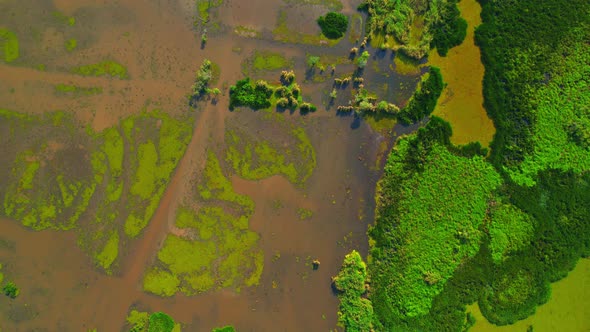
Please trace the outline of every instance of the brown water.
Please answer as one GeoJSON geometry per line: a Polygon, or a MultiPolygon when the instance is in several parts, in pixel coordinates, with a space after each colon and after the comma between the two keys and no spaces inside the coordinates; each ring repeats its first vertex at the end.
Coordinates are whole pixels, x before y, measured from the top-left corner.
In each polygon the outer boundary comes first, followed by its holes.
{"type": "MultiPolygon", "coordinates": [[[[232,324],[240,331],[326,331],[336,327],[338,299],[331,292],[330,277],[336,274],[344,255],[354,248],[366,254],[367,246],[366,229],[374,211],[373,192],[378,174],[372,171],[383,137],[373,134],[365,124],[357,123],[351,127],[352,117],[338,117],[322,108],[302,122],[316,150],[317,166],[303,190],[278,176],[255,182],[231,177],[236,191],[251,196],[257,205],[249,227],[260,235],[260,244],[265,256],[265,268],[259,286],[242,290],[239,294],[227,291],[211,292],[192,297],[180,295],[165,299],[142,292],[142,277],[168,232],[173,230],[175,210],[190,194],[189,178],[204,167],[206,149],[222,145],[226,121],[241,121],[229,111],[226,97],[217,104],[204,103],[193,113],[194,133],[185,155],[179,164],[152,220],[140,238],[123,251],[119,270],[111,277],[98,272],[77,244],[75,232],[31,232],[12,220],[0,220],[0,241],[1,262],[6,279],[15,280],[22,292],[16,300],[0,301],[0,329],[7,331],[85,331],[93,327],[103,331],[118,331],[123,327],[129,307],[133,305],[149,311],[165,311],[184,324],[187,331],[205,331],[217,326],[232,324]],[[313,218],[301,221],[296,213],[299,207],[313,211],[313,218]],[[314,272],[309,264],[313,258],[321,261],[321,268],[314,272]],[[274,204],[278,199],[282,203],[280,209],[274,204]]],[[[0,64],[0,107],[31,113],[41,113],[59,109],[73,113],[81,122],[99,130],[115,125],[121,118],[148,108],[159,108],[171,114],[187,113],[187,96],[195,72],[203,58],[210,58],[222,67],[219,86],[241,78],[241,60],[256,49],[272,49],[297,58],[295,70],[299,78],[305,77],[304,58],[306,51],[320,53],[328,49],[315,46],[303,47],[277,43],[270,38],[246,39],[233,34],[233,26],[246,25],[265,31],[275,27],[278,10],[288,8],[282,1],[258,0],[247,6],[241,1],[225,1],[213,19],[218,21],[219,29],[212,32],[205,48],[201,50],[199,34],[192,29],[193,4],[189,1],[101,1],[52,1],[0,1],[0,24],[14,30],[20,38],[21,58],[11,66],[0,64]],[[72,66],[99,62],[106,59],[115,60],[128,68],[130,79],[126,80],[76,76],[66,70],[72,66]],[[57,95],[54,90],[56,83],[101,88],[102,94],[76,97],[57,95]],[[55,10],[76,18],[76,24],[71,27],[55,21],[52,15],[55,10]],[[65,51],[63,44],[69,37],[78,39],[78,48],[72,52],[65,51]]],[[[320,106],[324,101],[331,82],[301,85],[306,96],[320,106]]],[[[341,45],[326,52],[339,54],[351,45],[341,45]]],[[[360,1],[345,2],[345,9],[350,12],[360,1]]],[[[284,114],[288,121],[299,120],[299,114],[284,114]]],[[[315,5],[312,16],[327,10],[315,5]]],[[[263,116],[252,112],[248,116],[263,116]]]]}
{"type": "Polygon", "coordinates": [[[458,5],[462,16],[468,23],[466,38],[462,44],[449,50],[447,57],[441,57],[433,50],[429,56],[429,63],[440,68],[444,81],[448,84],[442,94],[434,113],[450,122],[453,128],[452,142],[456,144],[466,144],[473,141],[479,141],[483,146],[487,146],[491,141],[495,132],[494,124],[488,116],[483,106],[483,85],[484,67],[481,61],[480,49],[475,45],[474,30],[481,22],[480,14],[481,8],[477,0],[461,0],[458,5]]]}

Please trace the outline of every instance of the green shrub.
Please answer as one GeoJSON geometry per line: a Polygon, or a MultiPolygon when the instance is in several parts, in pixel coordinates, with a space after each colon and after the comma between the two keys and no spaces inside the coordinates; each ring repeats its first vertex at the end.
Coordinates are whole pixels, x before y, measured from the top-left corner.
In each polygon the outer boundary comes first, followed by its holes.
{"type": "Polygon", "coordinates": [[[467,29],[467,22],[462,17],[457,5],[458,0],[449,0],[444,3],[441,12],[441,16],[430,24],[430,28],[433,32],[433,37],[431,43],[431,47],[436,47],[438,54],[445,57],[451,47],[460,45],[465,40],[467,29]]]}
{"type": "Polygon", "coordinates": [[[173,319],[168,315],[164,313],[160,312],[156,312],[151,314],[149,318],[148,332],[171,332],[174,328],[175,324],[173,319]]]}
{"type": "Polygon", "coordinates": [[[367,63],[370,56],[369,52],[367,51],[363,51],[363,53],[357,59],[357,66],[362,69],[366,66],[367,63]]]}
{"type": "Polygon", "coordinates": [[[324,16],[320,16],[317,21],[324,35],[325,36],[330,39],[336,39],[340,38],[345,34],[348,27],[348,17],[340,13],[334,12],[329,12],[324,16]]]}
{"type": "Polygon", "coordinates": [[[270,98],[274,92],[268,85],[260,84],[253,85],[249,78],[245,78],[238,81],[230,87],[230,103],[229,107],[233,110],[235,107],[246,106],[255,110],[271,107],[270,98]]]}
{"type": "Polygon", "coordinates": [[[208,87],[213,75],[212,70],[212,63],[209,59],[204,59],[202,64],[199,69],[196,73],[195,82],[192,87],[192,91],[191,98],[193,100],[197,100],[201,98],[209,92],[209,88],[208,87]]]}
{"type": "Polygon", "coordinates": [[[371,331],[373,328],[373,308],[371,302],[362,296],[366,291],[365,284],[367,276],[366,265],[357,251],[353,250],[351,253],[345,256],[340,272],[333,280],[334,285],[339,292],[340,306],[339,305],[338,319],[339,325],[344,327],[346,332],[358,332],[371,331]]]}
{"type": "Polygon", "coordinates": [[[20,291],[19,289],[14,282],[8,282],[2,289],[5,295],[13,299],[14,299],[19,295],[20,291]]]}
{"type": "Polygon", "coordinates": [[[443,78],[439,68],[435,67],[431,67],[428,74],[421,81],[419,86],[410,100],[407,106],[401,109],[397,116],[400,122],[404,124],[410,124],[421,120],[432,113],[436,106],[437,101],[444,88],[443,78]]]}

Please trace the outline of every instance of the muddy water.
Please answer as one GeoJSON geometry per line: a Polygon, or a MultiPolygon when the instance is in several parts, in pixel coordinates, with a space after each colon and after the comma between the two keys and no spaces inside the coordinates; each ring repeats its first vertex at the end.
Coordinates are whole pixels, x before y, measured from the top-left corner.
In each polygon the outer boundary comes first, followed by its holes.
{"type": "MultiPolygon", "coordinates": [[[[227,95],[216,104],[202,103],[196,111],[188,111],[186,96],[192,84],[194,72],[205,56],[218,63],[222,69],[218,87],[241,78],[241,63],[244,57],[258,49],[271,49],[296,58],[297,77],[305,77],[305,53],[345,55],[350,46],[346,42],[329,50],[324,47],[287,45],[268,39],[246,39],[235,35],[232,28],[239,24],[269,30],[274,27],[279,9],[286,9],[284,2],[276,0],[257,0],[246,11],[242,1],[225,1],[216,17],[221,28],[211,36],[205,48],[201,50],[199,36],[192,28],[193,6],[184,1],[104,1],[98,5],[92,1],[3,1],[2,23],[16,31],[21,41],[21,58],[10,66],[0,64],[0,107],[31,113],[40,113],[60,109],[71,112],[84,124],[100,130],[114,125],[123,117],[148,109],[158,108],[175,115],[191,112],[195,130],[186,153],[176,170],[150,224],[139,239],[123,250],[120,269],[111,276],[98,272],[76,243],[76,235],[71,232],[31,232],[12,220],[0,220],[0,250],[0,259],[6,279],[15,281],[21,288],[21,295],[13,301],[0,301],[0,328],[9,331],[85,331],[94,327],[101,331],[118,331],[123,327],[129,307],[134,305],[149,311],[165,311],[184,324],[187,331],[205,331],[217,326],[232,324],[240,331],[328,331],[336,326],[338,301],[330,288],[330,277],[336,274],[344,255],[354,248],[366,254],[366,229],[373,212],[373,192],[378,175],[372,170],[382,137],[372,133],[366,125],[348,117],[339,117],[320,106],[318,112],[303,119],[301,124],[309,135],[317,154],[317,167],[303,189],[278,176],[255,182],[245,181],[233,175],[232,181],[237,191],[252,197],[256,203],[256,210],[250,222],[250,228],[260,234],[260,245],[265,255],[265,268],[259,286],[237,292],[219,291],[192,297],[179,295],[166,299],[142,293],[141,281],[146,268],[153,260],[166,234],[172,230],[176,208],[187,199],[192,189],[186,180],[203,168],[207,149],[222,146],[226,121],[241,121],[228,110],[227,95]],[[106,59],[116,61],[128,67],[129,79],[123,80],[100,77],[83,77],[70,74],[68,68],[83,64],[97,63],[106,59]],[[55,94],[57,83],[102,88],[102,93],[96,95],[72,96],[55,94]],[[76,18],[75,26],[65,26],[51,18],[55,10],[76,18]],[[78,48],[71,53],[63,50],[63,42],[70,38],[78,38],[78,48]],[[297,213],[302,207],[314,213],[310,219],[300,220],[297,213]],[[310,264],[313,259],[321,260],[320,270],[313,271],[310,264]],[[262,17],[255,8],[264,8],[266,14],[262,17]]],[[[332,83],[301,83],[305,97],[319,105],[323,104],[332,83]]],[[[296,113],[281,115],[298,123],[303,117],[296,113]]],[[[350,11],[358,5],[358,1],[345,2],[344,9],[350,11]]],[[[314,5],[314,15],[324,9],[314,5]]],[[[262,114],[251,112],[247,116],[257,117],[262,114]]],[[[343,103],[348,92],[342,92],[343,103]]],[[[344,66],[341,73],[352,69],[344,66]]]]}

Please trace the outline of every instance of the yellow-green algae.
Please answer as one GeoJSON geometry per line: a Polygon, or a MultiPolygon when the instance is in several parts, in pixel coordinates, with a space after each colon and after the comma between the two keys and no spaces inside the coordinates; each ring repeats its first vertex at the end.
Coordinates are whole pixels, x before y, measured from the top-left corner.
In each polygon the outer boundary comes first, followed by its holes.
{"type": "Polygon", "coordinates": [[[19,56],[19,42],[18,38],[15,33],[5,28],[0,28],[0,49],[2,53],[2,58],[4,62],[9,63],[15,61],[19,56]]]}
{"type": "Polygon", "coordinates": [[[213,152],[209,152],[202,178],[198,185],[197,192],[204,205],[197,212],[187,207],[179,207],[176,216],[176,226],[187,231],[192,235],[185,237],[168,235],[158,255],[158,262],[146,274],[144,280],[144,290],[162,296],[170,296],[179,291],[187,295],[193,295],[214,289],[231,288],[239,292],[241,288],[258,284],[263,268],[263,253],[258,247],[259,234],[248,230],[248,222],[254,210],[254,203],[249,197],[235,193],[230,181],[224,176],[217,158],[213,152]],[[231,209],[227,206],[229,202],[231,209]]]}
{"type": "Polygon", "coordinates": [[[128,207],[130,212],[125,222],[125,234],[131,238],[137,237],[145,227],[151,218],[165,189],[168,180],[183,154],[192,134],[192,125],[187,122],[175,121],[162,112],[157,111],[150,113],[146,113],[127,121],[124,125],[124,131],[128,137],[134,137],[128,141],[138,143],[131,149],[138,152],[132,155],[131,164],[134,175],[128,198],[128,207]],[[144,136],[146,130],[155,130],[159,130],[159,140],[155,142],[149,139],[141,141],[140,137],[144,136]]]}
{"type": "Polygon", "coordinates": [[[126,67],[119,63],[115,61],[110,60],[106,60],[95,64],[84,65],[74,68],[71,72],[84,76],[93,76],[97,77],[104,76],[116,77],[121,79],[125,79],[129,78],[128,72],[126,67]]]}
{"type": "MultiPolygon", "coordinates": [[[[275,175],[283,175],[293,184],[303,185],[311,175],[316,165],[316,158],[315,151],[308,136],[303,128],[293,126],[286,123],[276,123],[275,126],[280,126],[282,130],[279,137],[264,137],[273,133],[266,132],[255,134],[249,133],[244,129],[236,127],[226,131],[225,140],[227,145],[226,160],[240,177],[249,180],[259,180],[275,175]],[[286,140],[290,144],[285,144],[286,140]]],[[[269,121],[269,119],[262,119],[262,121],[269,121]]]]}
{"type": "Polygon", "coordinates": [[[138,235],[149,221],[159,202],[169,178],[184,152],[192,133],[192,122],[177,120],[160,111],[146,112],[123,120],[121,124],[98,133],[88,129],[84,131],[74,122],[71,114],[60,112],[46,113],[40,117],[6,110],[0,110],[0,138],[12,147],[2,157],[3,161],[13,165],[0,170],[2,185],[0,189],[0,215],[19,221],[25,226],[37,230],[51,229],[64,230],[78,228],[79,244],[93,259],[96,265],[110,273],[122,247],[132,238],[138,235]],[[144,153],[142,146],[151,146],[158,152],[155,159],[144,153]],[[123,160],[129,164],[123,170],[123,160]],[[122,200],[124,192],[128,199],[122,200]]]}

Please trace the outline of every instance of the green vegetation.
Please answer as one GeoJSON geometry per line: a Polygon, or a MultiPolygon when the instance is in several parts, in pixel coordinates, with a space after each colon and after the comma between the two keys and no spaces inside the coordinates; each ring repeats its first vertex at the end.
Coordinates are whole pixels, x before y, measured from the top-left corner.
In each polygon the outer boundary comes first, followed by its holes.
{"type": "Polygon", "coordinates": [[[192,134],[192,126],[190,122],[183,122],[170,118],[166,113],[155,111],[126,119],[122,126],[129,141],[136,143],[132,150],[137,153],[132,157],[130,165],[134,175],[127,202],[130,211],[124,225],[126,235],[131,238],[137,237],[150,220],[166,187],[168,180],[184,153],[192,134]],[[145,127],[152,125],[156,122],[160,122],[158,141],[140,138],[145,127]]]}
{"type": "Polygon", "coordinates": [[[320,5],[325,7],[333,11],[339,11],[343,9],[343,6],[340,0],[284,0],[282,1],[288,4],[299,5],[320,5]]]}
{"type": "Polygon", "coordinates": [[[56,11],[52,13],[52,16],[59,21],[59,23],[68,25],[69,26],[74,26],[76,22],[76,20],[74,17],[70,17],[58,11],[56,11]]]}
{"type": "Polygon", "coordinates": [[[192,93],[190,98],[192,103],[196,102],[202,98],[206,95],[213,94],[214,90],[209,88],[210,83],[215,80],[214,73],[216,66],[209,59],[204,59],[199,69],[195,75],[195,82],[192,87],[192,93]]]}
{"type": "Polygon", "coordinates": [[[330,39],[338,39],[344,36],[348,28],[348,17],[340,13],[334,12],[329,12],[324,16],[320,16],[317,21],[318,24],[321,28],[323,35],[330,39]]]}
{"type": "Polygon", "coordinates": [[[450,128],[446,122],[434,117],[426,128],[422,129],[416,134],[400,140],[385,166],[385,175],[378,188],[379,203],[375,226],[369,232],[375,242],[370,252],[374,263],[371,272],[373,287],[372,298],[376,298],[379,305],[375,308],[380,315],[400,318],[421,316],[428,313],[434,298],[441,293],[445,284],[463,260],[477,253],[482,235],[479,229],[483,224],[491,192],[500,185],[500,176],[480,157],[466,158],[452,154],[445,146],[449,144],[450,128]]]}
{"type": "Polygon", "coordinates": [[[174,320],[168,315],[164,313],[160,312],[156,312],[151,314],[149,318],[148,332],[172,332],[175,326],[174,320]]]}
{"type": "Polygon", "coordinates": [[[10,297],[10,298],[14,299],[19,295],[20,291],[20,290],[16,285],[14,282],[8,282],[3,286],[2,290],[6,296],[10,297]]]}
{"type": "Polygon", "coordinates": [[[220,7],[223,2],[223,0],[196,0],[196,2],[198,13],[199,19],[204,23],[208,23],[210,19],[210,11],[215,8],[220,7]]]}
{"type": "MultiPolygon", "coordinates": [[[[476,34],[486,69],[484,84],[485,105],[498,130],[488,160],[482,158],[488,154],[477,141],[461,147],[450,144],[451,127],[436,117],[416,133],[400,139],[390,156],[378,188],[376,224],[370,229],[371,247],[368,267],[371,286],[369,296],[375,311],[374,329],[388,331],[464,331],[474,323],[466,311],[466,305],[477,301],[483,314],[490,322],[500,325],[511,324],[534,313],[537,306],[546,302],[550,295],[550,283],[565,277],[579,259],[590,255],[590,176],[585,145],[588,113],[578,105],[587,105],[588,50],[587,45],[590,16],[575,14],[590,11],[589,3],[582,1],[544,0],[538,1],[526,0],[509,4],[501,1],[483,1],[482,23],[476,34]]],[[[437,99],[429,92],[413,109],[426,115],[437,99]]]]}
{"type": "Polygon", "coordinates": [[[300,208],[296,210],[300,220],[305,220],[309,219],[313,217],[313,211],[308,209],[302,208],[300,208]]]}
{"type": "Polygon", "coordinates": [[[73,69],[72,72],[83,76],[93,76],[97,77],[104,76],[109,76],[114,78],[125,79],[129,78],[127,70],[124,66],[114,61],[107,60],[94,64],[80,66],[73,69]]]}
{"type": "Polygon", "coordinates": [[[238,81],[230,87],[230,109],[241,106],[246,106],[255,110],[260,109],[271,107],[270,98],[273,93],[273,89],[264,81],[259,81],[255,84],[252,83],[249,78],[245,78],[238,81]]]}
{"type": "Polygon", "coordinates": [[[421,120],[433,112],[437,101],[444,87],[443,79],[438,67],[431,67],[429,73],[423,77],[417,89],[409,101],[407,106],[401,109],[397,116],[399,121],[404,124],[410,124],[421,120]]]}
{"type": "Polygon", "coordinates": [[[258,248],[258,235],[248,229],[248,222],[254,211],[254,202],[248,197],[235,193],[230,182],[223,174],[215,154],[210,151],[203,175],[197,186],[198,198],[207,204],[196,212],[186,207],[182,207],[177,211],[176,226],[188,230],[192,236],[185,238],[173,235],[168,235],[158,255],[158,262],[144,277],[144,289],[160,296],[172,296],[178,291],[191,295],[205,292],[212,289],[231,288],[238,292],[243,287],[249,287],[258,284],[263,268],[263,254],[258,248]],[[232,207],[231,212],[223,210],[228,204],[232,207]]]}
{"type": "Polygon", "coordinates": [[[236,331],[234,327],[232,326],[226,326],[224,327],[219,328],[215,328],[211,331],[214,332],[234,332],[236,331]]]}
{"type": "MultiPolygon", "coordinates": [[[[191,122],[177,120],[160,111],[145,112],[122,121],[119,126],[112,127],[98,133],[89,130],[82,131],[69,112],[47,112],[40,116],[25,115],[16,112],[1,110],[0,115],[0,139],[4,142],[20,142],[4,156],[7,167],[0,173],[3,180],[0,192],[0,214],[20,222],[26,227],[36,230],[66,230],[77,229],[79,246],[92,257],[95,264],[109,274],[115,266],[121,249],[147,225],[157,206],[168,180],[181,157],[192,133],[191,122]],[[23,137],[35,137],[28,141],[23,137]],[[128,167],[122,167],[125,159],[128,167]],[[123,201],[123,192],[128,193],[123,201]]],[[[66,90],[67,86],[58,86],[59,89],[66,90]]]]}
{"type": "Polygon", "coordinates": [[[289,68],[293,68],[293,61],[286,58],[283,54],[275,52],[269,51],[255,51],[250,61],[253,71],[270,71],[289,68]]]}
{"type": "Polygon", "coordinates": [[[18,38],[15,33],[5,28],[0,28],[0,49],[3,61],[9,63],[15,61],[19,56],[19,42],[18,38]]]}
{"type": "Polygon", "coordinates": [[[294,127],[286,124],[282,124],[278,127],[282,130],[279,136],[281,140],[275,139],[278,137],[265,137],[264,133],[252,134],[240,128],[236,128],[226,131],[226,141],[227,147],[226,160],[240,177],[250,180],[260,180],[275,175],[283,175],[292,183],[302,186],[311,175],[316,165],[316,158],[315,151],[305,131],[301,128],[294,127]],[[291,142],[285,146],[279,142],[291,142]]]}
{"type": "Polygon", "coordinates": [[[65,43],[65,47],[68,52],[72,52],[77,46],[77,40],[75,39],[68,39],[65,43]]]}
{"type": "Polygon", "coordinates": [[[73,97],[83,96],[87,96],[99,94],[103,92],[102,88],[98,87],[81,87],[74,85],[58,84],[54,86],[55,93],[61,95],[61,94],[75,96],[73,97]]]}
{"type": "Polygon", "coordinates": [[[295,81],[295,75],[293,71],[282,71],[280,79],[282,84],[278,85],[271,85],[267,82],[263,80],[258,80],[255,84],[248,77],[238,81],[230,87],[230,103],[229,107],[231,111],[236,107],[248,107],[254,110],[264,109],[269,108],[274,105],[280,110],[289,109],[293,110],[299,107],[302,114],[310,112],[315,112],[317,109],[315,105],[303,101],[300,87],[295,81]]]}
{"type": "Polygon", "coordinates": [[[490,241],[489,245],[492,258],[496,263],[500,263],[506,260],[508,256],[514,254],[520,250],[524,249],[529,242],[533,235],[534,229],[533,219],[528,215],[519,209],[510,204],[504,204],[500,203],[500,205],[491,207],[491,220],[488,231],[490,237],[490,241]]]}
{"type": "Polygon", "coordinates": [[[129,332],[181,332],[181,328],[180,324],[174,322],[174,320],[168,315],[161,312],[157,312],[150,314],[147,312],[141,312],[134,309],[130,311],[130,312],[126,320],[129,327],[129,332]]]}
{"type": "Polygon", "coordinates": [[[363,51],[363,53],[357,58],[356,62],[358,67],[362,69],[365,67],[370,56],[371,55],[367,52],[369,51],[363,51]]]}
{"type": "Polygon", "coordinates": [[[515,6],[487,1],[483,2],[482,13],[483,24],[476,30],[476,41],[482,51],[482,60],[486,68],[484,79],[484,105],[498,131],[492,144],[491,160],[496,165],[508,171],[512,180],[522,185],[534,186],[537,173],[550,169],[571,170],[578,174],[590,169],[588,149],[585,142],[590,125],[588,111],[578,106],[590,103],[585,89],[588,85],[590,69],[588,62],[590,54],[587,43],[590,20],[589,15],[578,15],[588,12],[588,3],[584,1],[543,0],[538,2],[530,1],[520,1],[515,6]],[[523,18],[519,18],[518,12],[528,12],[523,18]]]}
{"type": "Polygon", "coordinates": [[[350,254],[346,255],[341,269],[338,275],[332,279],[335,287],[339,292],[338,296],[340,300],[338,316],[338,325],[344,327],[347,332],[356,332],[373,331],[373,326],[374,314],[372,304],[368,299],[362,297],[366,292],[365,284],[367,279],[367,274],[366,265],[358,252],[353,250],[350,254]]]}
{"type": "Polygon", "coordinates": [[[421,58],[426,55],[431,47],[436,47],[441,55],[445,55],[449,48],[460,44],[466,36],[467,23],[460,17],[460,13],[457,7],[458,0],[420,1],[402,0],[398,1],[380,0],[365,0],[358,9],[367,11],[369,15],[367,30],[371,37],[374,46],[381,48],[390,48],[401,51],[412,58],[421,58]]]}

